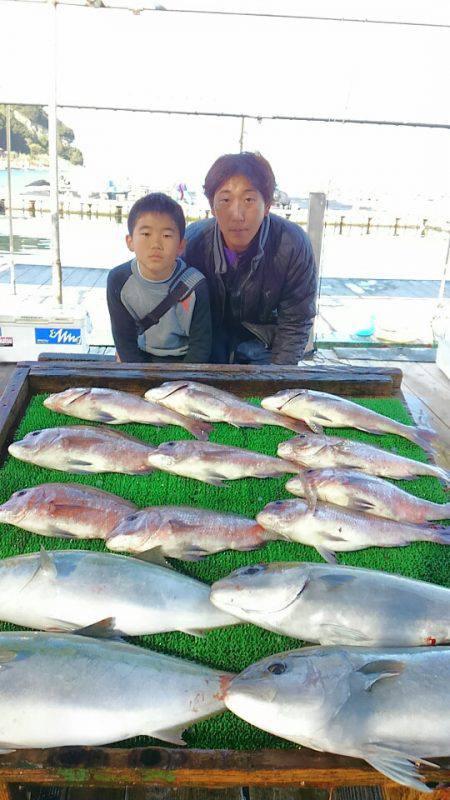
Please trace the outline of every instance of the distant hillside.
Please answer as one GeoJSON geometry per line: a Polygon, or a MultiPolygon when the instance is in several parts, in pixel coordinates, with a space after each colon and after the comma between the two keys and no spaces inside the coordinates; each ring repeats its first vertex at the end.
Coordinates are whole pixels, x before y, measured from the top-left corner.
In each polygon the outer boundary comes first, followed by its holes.
{"type": "MultiPolygon", "coordinates": [[[[11,148],[13,152],[34,156],[37,156],[48,153],[48,117],[42,106],[24,106],[16,105],[12,107],[11,120],[11,148]]],[[[74,138],[73,130],[58,120],[58,155],[75,165],[83,165],[83,156],[80,150],[72,145],[74,138]]],[[[6,109],[4,105],[0,105],[0,149],[6,149],[6,109]]]]}

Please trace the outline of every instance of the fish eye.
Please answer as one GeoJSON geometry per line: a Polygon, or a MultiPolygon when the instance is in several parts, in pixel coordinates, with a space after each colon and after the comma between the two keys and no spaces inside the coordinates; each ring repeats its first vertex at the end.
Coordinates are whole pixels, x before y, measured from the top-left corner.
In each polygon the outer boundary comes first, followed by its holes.
{"type": "Polygon", "coordinates": [[[167,447],[173,447],[177,444],[176,443],[175,441],[169,441],[171,442],[166,442],[165,445],[167,447]]]}
{"type": "Polygon", "coordinates": [[[257,564],[259,565],[253,565],[249,567],[242,572],[243,575],[253,575],[265,570],[266,566],[267,565],[261,564],[257,564]]]}
{"type": "Polygon", "coordinates": [[[277,500],[272,504],[276,507],[279,507],[283,505],[285,501],[281,500],[277,500]]]}
{"type": "Polygon", "coordinates": [[[27,490],[22,490],[16,493],[16,497],[20,497],[26,494],[27,492],[27,490]]]}
{"type": "Polygon", "coordinates": [[[33,431],[35,432],[31,432],[30,435],[32,436],[36,436],[41,432],[39,431],[33,431]]]}
{"type": "Polygon", "coordinates": [[[127,522],[128,521],[133,521],[137,519],[138,517],[137,513],[132,515],[126,517],[127,522]]]}
{"type": "Polygon", "coordinates": [[[268,671],[275,675],[281,674],[285,672],[287,668],[286,664],[282,662],[276,662],[268,666],[268,671]]]}

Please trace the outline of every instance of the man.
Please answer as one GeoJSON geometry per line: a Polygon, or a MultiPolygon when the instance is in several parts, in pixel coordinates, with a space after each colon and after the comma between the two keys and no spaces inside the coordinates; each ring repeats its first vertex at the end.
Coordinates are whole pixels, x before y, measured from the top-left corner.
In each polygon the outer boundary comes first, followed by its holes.
{"type": "Polygon", "coordinates": [[[317,282],[313,251],[308,237],[299,226],[269,212],[276,183],[269,163],[260,155],[244,152],[221,156],[211,167],[206,177],[204,188],[214,218],[191,224],[186,231],[185,260],[204,274],[208,282],[211,306],[213,332],[212,363],[295,364],[302,358],[314,317],[317,282]]]}

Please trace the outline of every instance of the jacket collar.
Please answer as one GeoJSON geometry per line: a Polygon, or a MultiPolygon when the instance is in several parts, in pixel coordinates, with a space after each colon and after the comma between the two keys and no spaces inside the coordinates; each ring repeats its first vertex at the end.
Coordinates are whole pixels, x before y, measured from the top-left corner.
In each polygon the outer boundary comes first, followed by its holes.
{"type": "MultiPolygon", "coordinates": [[[[223,241],[219,226],[216,220],[214,228],[213,247],[213,253],[215,273],[222,275],[226,273],[228,268],[227,260],[225,255],[223,241]]],[[[252,259],[251,264],[252,271],[257,268],[264,254],[264,248],[269,234],[270,222],[270,216],[268,215],[262,221],[259,231],[258,245],[255,254],[252,259]]]]}

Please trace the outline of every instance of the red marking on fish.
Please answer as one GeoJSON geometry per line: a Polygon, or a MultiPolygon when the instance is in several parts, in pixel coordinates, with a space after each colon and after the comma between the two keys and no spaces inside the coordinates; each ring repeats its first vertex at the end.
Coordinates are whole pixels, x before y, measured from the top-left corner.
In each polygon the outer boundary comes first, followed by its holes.
{"type": "Polygon", "coordinates": [[[215,699],[220,700],[218,701],[223,701],[227,692],[233,677],[232,675],[225,674],[227,675],[221,675],[219,679],[220,688],[218,692],[213,695],[215,699]]]}

